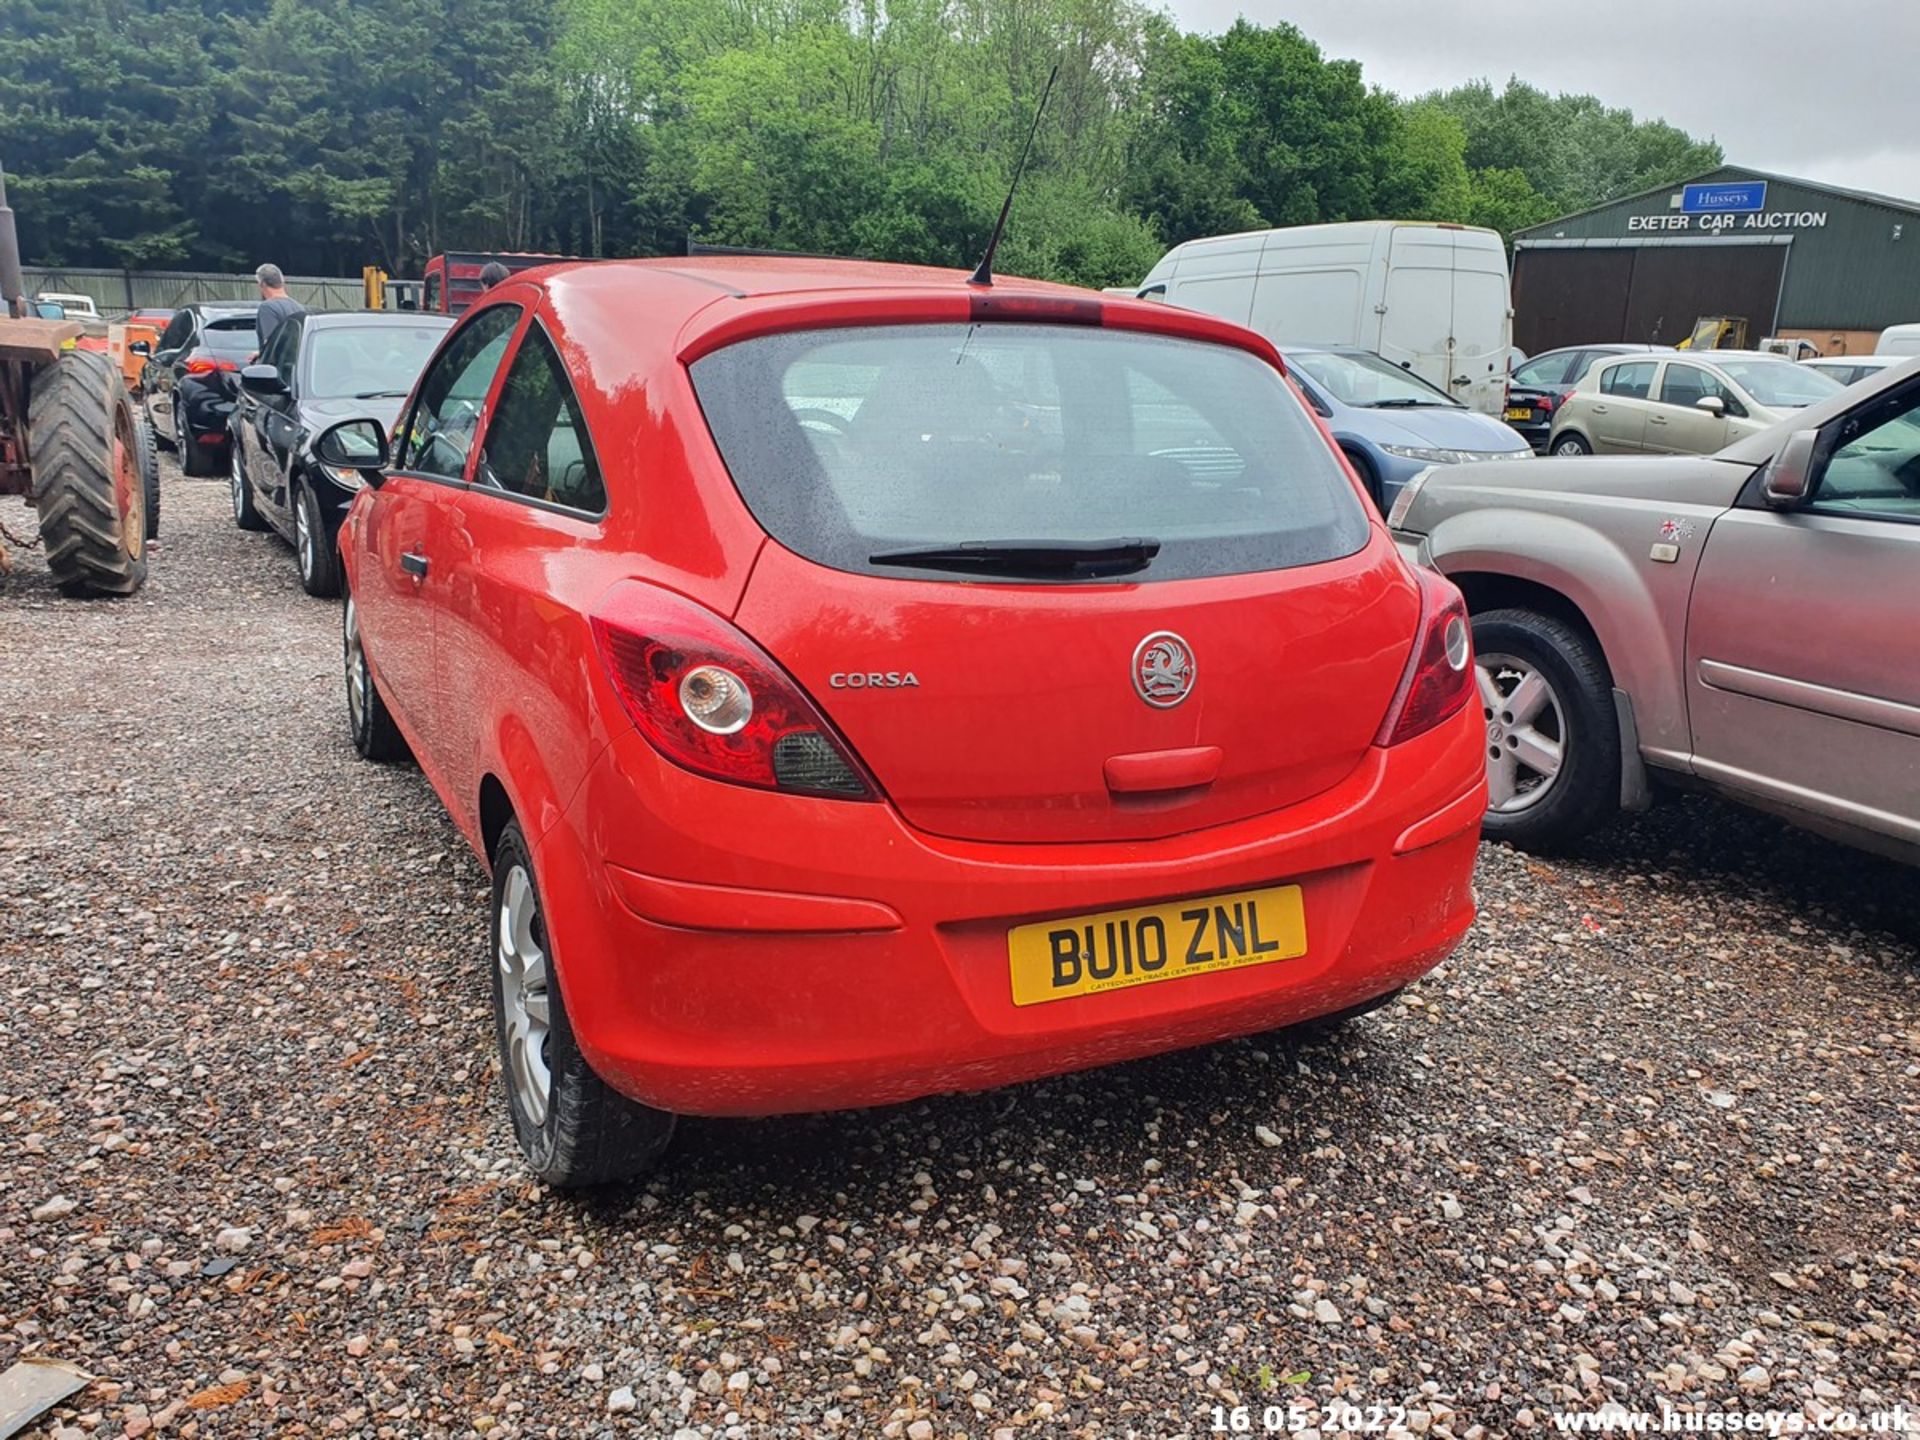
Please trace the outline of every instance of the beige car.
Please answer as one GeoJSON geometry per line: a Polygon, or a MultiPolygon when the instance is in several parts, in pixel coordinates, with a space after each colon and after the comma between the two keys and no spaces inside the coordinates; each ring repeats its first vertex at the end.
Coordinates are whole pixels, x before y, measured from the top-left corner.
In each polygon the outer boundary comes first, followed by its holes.
{"type": "Polygon", "coordinates": [[[1573,843],[1618,810],[1645,808],[1657,787],[1705,789],[1850,842],[1920,865],[1920,483],[1920,356],[1859,382],[1709,457],[1542,459],[1526,465],[1461,464],[1431,467],[1404,486],[1388,520],[1405,554],[1453,578],[1468,602],[1488,740],[1488,836],[1550,849],[1573,843]]]}
{"type": "Polygon", "coordinates": [[[1799,409],[1822,400],[1844,387],[1833,377],[1770,353],[1723,351],[1617,358],[1593,366],[1558,409],[1547,448],[1554,455],[1615,454],[1712,454],[1737,441],[1765,431],[1799,409]]]}

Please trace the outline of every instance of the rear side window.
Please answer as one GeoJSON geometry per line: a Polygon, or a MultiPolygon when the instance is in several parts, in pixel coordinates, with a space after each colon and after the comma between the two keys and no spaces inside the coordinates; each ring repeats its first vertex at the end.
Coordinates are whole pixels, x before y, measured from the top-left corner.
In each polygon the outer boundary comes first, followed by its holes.
{"type": "Polygon", "coordinates": [[[1648,398],[1657,364],[1653,360],[1612,365],[1603,371],[1600,378],[1600,390],[1605,393],[1626,398],[1648,398]]]}
{"type": "Polygon", "coordinates": [[[551,343],[537,325],[529,330],[503,383],[475,473],[474,483],[595,515],[604,513],[606,499],[601,476],[572,389],[551,343]]]}
{"type": "Polygon", "coordinates": [[[1091,327],[997,323],[921,325],[803,332],[744,341],[696,361],[692,378],[718,447],[746,503],[774,539],[813,560],[845,571],[927,577],[937,572],[872,563],[872,556],[909,547],[1008,542],[1073,544],[1125,538],[1156,540],[1161,548],[1138,581],[1251,572],[1317,563],[1356,552],[1370,535],[1361,503],[1301,401],[1271,366],[1233,347],[1091,327]]]}
{"type": "Polygon", "coordinates": [[[251,355],[259,348],[254,318],[250,315],[236,316],[213,316],[206,321],[201,334],[201,342],[205,347],[218,353],[230,355],[251,355]]]}

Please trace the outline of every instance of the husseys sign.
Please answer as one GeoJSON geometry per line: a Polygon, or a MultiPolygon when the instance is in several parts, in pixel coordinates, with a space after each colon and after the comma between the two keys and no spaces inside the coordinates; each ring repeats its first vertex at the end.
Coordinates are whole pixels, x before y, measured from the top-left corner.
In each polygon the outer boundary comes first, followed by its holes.
{"type": "Polygon", "coordinates": [[[1627,217],[1627,232],[1690,232],[1711,234],[1733,230],[1779,230],[1821,228],[1827,223],[1827,211],[1807,211],[1767,210],[1767,181],[1685,185],[1668,212],[1627,217]]]}

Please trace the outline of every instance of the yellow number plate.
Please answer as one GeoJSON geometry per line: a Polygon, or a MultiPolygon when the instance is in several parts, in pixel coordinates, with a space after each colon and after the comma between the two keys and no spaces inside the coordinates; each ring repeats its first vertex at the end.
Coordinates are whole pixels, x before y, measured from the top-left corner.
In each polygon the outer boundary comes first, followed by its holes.
{"type": "Polygon", "coordinates": [[[1524,407],[1511,407],[1506,410],[1505,417],[1507,421],[1525,421],[1532,418],[1532,409],[1524,407]]]}
{"type": "Polygon", "coordinates": [[[1307,952],[1302,891],[1297,884],[1035,923],[1010,929],[1008,939],[1013,1003],[1022,1006],[1297,957],[1307,952]]]}

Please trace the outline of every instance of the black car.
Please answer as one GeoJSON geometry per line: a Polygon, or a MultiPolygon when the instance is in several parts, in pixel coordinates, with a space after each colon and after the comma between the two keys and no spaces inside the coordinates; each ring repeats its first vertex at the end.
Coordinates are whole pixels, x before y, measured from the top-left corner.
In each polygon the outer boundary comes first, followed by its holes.
{"type": "Polygon", "coordinates": [[[277,328],[258,362],[241,370],[239,400],[232,416],[231,481],[234,519],[242,529],[275,529],[294,546],[302,586],[313,596],[337,595],[340,581],[337,534],[353,496],[363,483],[358,472],[323,465],[311,454],[311,438],[340,419],[371,416],[391,430],[410,388],[454,318],[401,311],[294,315],[277,328]]]}
{"type": "Polygon", "coordinates": [[[1511,371],[1505,413],[1506,422],[1526,439],[1537,453],[1545,453],[1554,413],[1595,361],[1617,355],[1667,350],[1672,347],[1627,343],[1601,343],[1545,351],[1521,363],[1511,371]]]}
{"type": "Polygon", "coordinates": [[[229,435],[229,418],[234,408],[236,375],[258,348],[255,320],[258,302],[203,302],[176,310],[142,369],[141,386],[146,414],[161,442],[179,451],[183,470],[189,475],[217,475],[229,435]]]}

